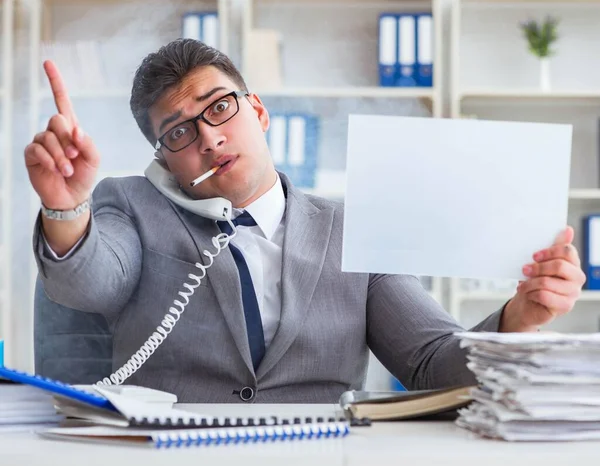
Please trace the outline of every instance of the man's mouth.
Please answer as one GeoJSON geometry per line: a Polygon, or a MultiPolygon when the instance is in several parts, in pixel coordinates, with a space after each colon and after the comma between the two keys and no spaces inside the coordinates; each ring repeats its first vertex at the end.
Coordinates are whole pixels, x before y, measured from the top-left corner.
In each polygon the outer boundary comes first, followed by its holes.
{"type": "Polygon", "coordinates": [[[228,157],[222,161],[218,164],[219,168],[215,173],[216,176],[221,175],[229,171],[235,164],[237,160],[237,157],[228,157]]]}

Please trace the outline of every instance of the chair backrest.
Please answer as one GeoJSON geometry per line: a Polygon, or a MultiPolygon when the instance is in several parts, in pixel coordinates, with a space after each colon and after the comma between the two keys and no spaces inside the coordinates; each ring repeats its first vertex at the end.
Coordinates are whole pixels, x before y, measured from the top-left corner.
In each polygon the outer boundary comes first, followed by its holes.
{"type": "Polygon", "coordinates": [[[39,375],[72,384],[92,384],[111,374],[112,370],[112,336],[105,318],[98,314],[84,312],[66,307],[53,302],[46,294],[42,283],[38,276],[36,283],[34,301],[34,339],[35,373],[39,375]]]}

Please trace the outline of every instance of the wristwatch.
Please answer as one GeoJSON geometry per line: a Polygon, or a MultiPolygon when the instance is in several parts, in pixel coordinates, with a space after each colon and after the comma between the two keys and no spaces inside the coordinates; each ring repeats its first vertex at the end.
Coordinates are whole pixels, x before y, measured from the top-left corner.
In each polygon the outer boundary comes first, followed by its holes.
{"type": "Polygon", "coordinates": [[[65,220],[63,221],[73,220],[77,218],[90,209],[91,205],[91,198],[88,199],[71,210],[55,210],[46,208],[42,203],[41,207],[41,211],[44,216],[50,219],[55,220],[65,220]]]}

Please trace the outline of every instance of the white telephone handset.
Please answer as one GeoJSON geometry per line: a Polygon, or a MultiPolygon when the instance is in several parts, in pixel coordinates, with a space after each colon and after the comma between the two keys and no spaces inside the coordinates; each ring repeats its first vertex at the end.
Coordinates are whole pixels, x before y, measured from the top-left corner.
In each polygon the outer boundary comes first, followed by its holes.
{"type": "Polygon", "coordinates": [[[181,190],[175,176],[163,166],[161,161],[156,159],[145,169],[145,176],[162,194],[176,204],[187,210],[204,217],[216,220],[227,220],[231,218],[232,206],[230,201],[221,197],[216,198],[197,200],[192,199],[181,190]]]}
{"type": "Polygon", "coordinates": [[[230,201],[223,198],[215,198],[203,200],[195,200],[186,195],[180,188],[178,183],[172,173],[163,166],[161,161],[155,159],[145,170],[145,174],[149,181],[164,195],[173,202],[189,211],[210,219],[227,221],[233,230],[231,235],[221,233],[211,239],[216,251],[212,253],[204,249],[203,254],[209,258],[207,266],[197,261],[195,265],[199,270],[199,275],[191,273],[187,275],[192,282],[182,284],[186,291],[179,291],[178,295],[182,298],[182,301],[175,299],[160,324],[144,344],[130,358],[124,365],[112,374],[96,384],[99,385],[120,385],[141,367],[168,336],[184,311],[192,296],[206,274],[206,270],[212,265],[216,256],[224,249],[228,247],[230,241],[236,234],[237,230],[231,219],[232,205],[230,201]]]}

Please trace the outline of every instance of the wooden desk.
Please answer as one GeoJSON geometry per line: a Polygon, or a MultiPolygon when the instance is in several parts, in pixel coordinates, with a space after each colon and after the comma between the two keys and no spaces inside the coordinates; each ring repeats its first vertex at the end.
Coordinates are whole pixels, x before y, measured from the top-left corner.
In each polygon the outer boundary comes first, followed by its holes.
{"type": "MultiPolygon", "coordinates": [[[[342,439],[222,446],[161,450],[132,446],[117,446],[67,441],[48,440],[31,433],[0,434],[0,465],[23,464],[32,466],[56,464],[60,466],[125,465],[131,466],[140,464],[146,466],[170,463],[180,466],[209,464],[255,466],[277,465],[282,466],[309,465],[369,466],[374,465],[411,465],[510,466],[557,465],[577,466],[598,465],[600,461],[600,442],[511,443],[478,438],[448,422],[412,422],[378,423],[366,428],[354,428],[349,436],[342,439]]],[[[235,416],[277,415],[328,416],[341,414],[337,405],[180,405],[180,407],[212,415],[235,416]]]]}

